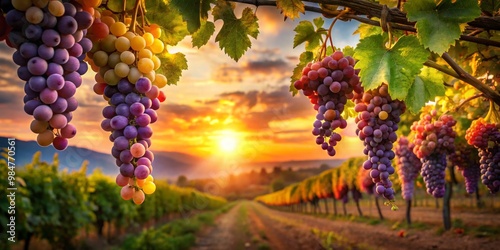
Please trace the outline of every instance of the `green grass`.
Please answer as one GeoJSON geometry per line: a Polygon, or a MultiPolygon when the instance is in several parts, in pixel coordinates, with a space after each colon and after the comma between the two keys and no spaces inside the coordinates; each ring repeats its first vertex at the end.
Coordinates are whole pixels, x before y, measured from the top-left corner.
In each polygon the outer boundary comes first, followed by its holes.
{"type": "Polygon", "coordinates": [[[121,249],[130,249],[143,250],[152,249],[179,250],[188,249],[194,245],[196,240],[195,234],[204,226],[209,226],[214,224],[215,217],[230,210],[235,205],[234,203],[230,203],[216,210],[202,213],[189,218],[175,220],[158,228],[154,228],[143,230],[143,232],[138,235],[131,235],[127,237],[121,246],[121,249]]]}

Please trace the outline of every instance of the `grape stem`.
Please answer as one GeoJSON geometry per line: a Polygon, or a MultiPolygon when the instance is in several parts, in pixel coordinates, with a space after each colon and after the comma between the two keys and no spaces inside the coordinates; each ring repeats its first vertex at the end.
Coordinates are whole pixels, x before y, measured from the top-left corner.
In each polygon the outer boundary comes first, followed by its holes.
{"type": "Polygon", "coordinates": [[[337,20],[350,11],[347,7],[346,9],[345,9],[339,13],[338,14],[332,22],[328,30],[327,37],[328,38],[324,41],[319,54],[320,54],[320,58],[324,57],[326,54],[326,45],[328,40],[329,40],[333,50],[334,48],[334,46],[333,41],[331,35],[333,27],[337,20]]]}
{"type": "Polygon", "coordinates": [[[141,0],[137,0],[133,10],[134,13],[132,17],[130,29],[129,30],[134,33],[135,33],[136,22],[139,9],[141,8],[141,0]]]}
{"type": "Polygon", "coordinates": [[[450,110],[447,111],[442,114],[446,114],[451,111],[453,111],[454,112],[458,110],[463,106],[469,102],[480,97],[484,97],[484,93],[481,93],[477,94],[468,98],[463,101],[457,106],[454,109],[450,110]]]}

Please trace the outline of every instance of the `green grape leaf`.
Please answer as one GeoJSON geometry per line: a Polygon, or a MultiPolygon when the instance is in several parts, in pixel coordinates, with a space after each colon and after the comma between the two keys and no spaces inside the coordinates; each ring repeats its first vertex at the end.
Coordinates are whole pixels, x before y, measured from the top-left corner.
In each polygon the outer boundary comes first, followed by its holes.
{"type": "MultiPolygon", "coordinates": [[[[321,35],[326,32],[320,25],[317,30],[310,21],[301,21],[295,28],[294,30],[296,33],[294,37],[293,48],[294,48],[303,43],[305,43],[306,51],[312,51],[321,45],[320,44],[322,37],[321,35]]],[[[321,22],[316,22],[319,24],[321,22]]]]}
{"type": "Polygon", "coordinates": [[[419,74],[423,64],[427,59],[430,53],[420,44],[415,36],[407,36],[401,37],[393,47],[389,50],[384,47],[385,41],[382,35],[374,35],[361,40],[354,52],[354,56],[358,61],[355,67],[360,69],[360,77],[364,88],[367,90],[375,89],[383,83],[389,84],[389,92],[393,99],[397,99],[404,100],[406,97],[416,75],[419,74]]]}
{"type": "Polygon", "coordinates": [[[206,20],[208,16],[208,12],[210,9],[210,4],[214,2],[213,0],[171,0],[171,5],[175,8],[182,14],[183,20],[187,22],[187,29],[191,34],[195,32],[200,28],[201,24],[200,16],[204,20],[206,20]]]}
{"type": "Polygon", "coordinates": [[[241,19],[237,19],[233,10],[235,5],[224,1],[218,1],[212,12],[215,21],[221,19],[224,23],[221,29],[214,40],[219,43],[219,47],[224,50],[224,52],[236,61],[245,53],[247,49],[251,47],[251,42],[248,36],[255,38],[257,38],[259,31],[259,27],[256,16],[250,8],[244,8],[241,19]]]}
{"type": "Polygon", "coordinates": [[[344,119],[355,118],[358,114],[354,109],[355,105],[353,101],[352,100],[348,100],[345,105],[344,108],[344,112],[341,114],[344,119]]]}
{"type": "Polygon", "coordinates": [[[342,51],[344,55],[345,56],[349,56],[353,57],[354,53],[355,52],[353,47],[349,46],[345,46],[342,50],[342,51]]]}
{"type": "MultiPolygon", "coordinates": [[[[107,8],[113,12],[118,13],[119,13],[123,12],[124,8],[123,9],[125,1],[126,0],[110,0],[112,1],[107,1],[106,6],[107,8]]],[[[126,1],[126,9],[124,10],[128,11],[133,10],[136,4],[137,0],[128,0],[130,1],[126,1]]]]}
{"type": "Polygon", "coordinates": [[[414,114],[418,113],[422,107],[424,107],[426,102],[430,101],[434,101],[436,96],[441,96],[445,94],[445,88],[443,84],[443,74],[432,68],[427,67],[423,67],[423,68],[420,74],[416,76],[414,81],[409,90],[405,102],[409,111],[414,114]]]}
{"type": "Polygon", "coordinates": [[[314,25],[318,28],[322,28],[324,24],[324,19],[322,17],[318,17],[314,19],[313,20],[314,25]]]}
{"type": "Polygon", "coordinates": [[[180,52],[173,54],[167,52],[160,55],[159,58],[161,62],[161,66],[157,71],[157,73],[163,74],[166,76],[169,85],[176,85],[180,78],[182,74],[182,70],[186,70],[188,67],[187,61],[184,54],[180,53],[180,52]]]}
{"type": "Polygon", "coordinates": [[[177,9],[171,8],[169,4],[168,6],[165,1],[161,0],[147,0],[146,3],[146,10],[147,8],[146,16],[150,23],[155,23],[159,25],[162,29],[162,35],[160,39],[167,45],[175,45],[182,40],[189,34],[186,23],[183,20],[177,9]]]}
{"type": "Polygon", "coordinates": [[[300,0],[277,0],[276,3],[277,7],[281,10],[284,15],[289,18],[294,19],[299,17],[300,13],[305,13],[305,8],[304,3],[300,0]]]}
{"type": "Polygon", "coordinates": [[[374,35],[382,34],[384,33],[382,29],[378,26],[369,25],[369,24],[360,23],[358,27],[354,32],[353,34],[359,34],[360,38],[361,39],[374,35]]]}
{"type": "Polygon", "coordinates": [[[291,91],[293,96],[295,96],[298,92],[298,91],[294,86],[295,81],[299,80],[301,78],[302,74],[302,70],[308,63],[312,61],[314,57],[313,53],[309,51],[304,51],[299,57],[299,62],[295,68],[294,68],[292,77],[291,78],[290,93],[291,91]]]}
{"type": "Polygon", "coordinates": [[[201,25],[200,29],[194,33],[192,35],[192,45],[193,47],[197,47],[199,48],[206,44],[215,31],[215,27],[214,23],[209,21],[204,21],[201,25]]]}
{"type": "Polygon", "coordinates": [[[482,0],[480,4],[480,6],[481,10],[489,12],[492,14],[495,12],[499,12],[500,6],[500,0],[482,0]]]}
{"type": "Polygon", "coordinates": [[[452,2],[452,0],[443,0],[437,6],[434,0],[421,0],[417,1],[413,0],[406,3],[405,8],[409,21],[416,21],[416,26],[420,42],[427,48],[436,53],[441,54],[447,51],[450,46],[460,37],[461,31],[461,24],[471,21],[478,17],[481,13],[477,0],[463,0],[452,2]]]}

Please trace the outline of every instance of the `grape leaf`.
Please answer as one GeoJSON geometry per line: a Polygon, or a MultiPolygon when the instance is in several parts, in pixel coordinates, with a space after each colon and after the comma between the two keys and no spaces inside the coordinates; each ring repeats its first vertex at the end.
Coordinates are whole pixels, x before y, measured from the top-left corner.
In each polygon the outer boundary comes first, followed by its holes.
{"type": "Polygon", "coordinates": [[[299,80],[301,78],[302,74],[302,70],[308,63],[312,61],[314,56],[312,52],[308,51],[304,51],[299,57],[299,62],[295,68],[294,68],[292,77],[291,78],[290,93],[291,91],[293,96],[295,96],[298,92],[298,91],[294,86],[295,81],[299,80]]]}
{"type": "Polygon", "coordinates": [[[296,26],[294,30],[296,33],[294,37],[293,48],[294,48],[303,43],[305,43],[306,51],[312,51],[317,48],[320,44],[322,38],[322,34],[326,34],[327,32],[322,26],[324,23],[323,19],[320,17],[313,20],[314,24],[316,25],[316,29],[310,21],[302,21],[296,26]]]}
{"type": "Polygon", "coordinates": [[[215,27],[214,23],[209,21],[204,21],[201,25],[200,29],[194,33],[192,35],[192,46],[200,48],[202,46],[206,44],[215,31],[215,27]]]}
{"type": "Polygon", "coordinates": [[[157,73],[163,74],[166,76],[169,85],[176,85],[180,78],[182,74],[182,70],[186,70],[188,68],[187,61],[184,54],[180,53],[180,52],[173,54],[167,52],[160,55],[159,58],[161,62],[161,66],[157,71],[157,73]]]}
{"type": "Polygon", "coordinates": [[[354,56],[358,61],[355,67],[360,69],[360,77],[364,88],[367,90],[375,89],[383,83],[389,84],[389,92],[393,99],[397,99],[404,100],[406,97],[415,77],[420,71],[424,62],[426,61],[430,53],[420,44],[415,36],[407,36],[401,37],[393,47],[389,50],[385,48],[385,38],[381,35],[376,35],[361,39],[355,50],[354,56]]]}
{"type": "Polygon", "coordinates": [[[210,4],[214,2],[213,0],[171,0],[171,4],[182,14],[183,20],[187,22],[187,29],[191,34],[197,31],[201,26],[201,22],[200,17],[206,20],[208,16],[208,12],[210,9],[210,4]]]}
{"type": "Polygon", "coordinates": [[[212,12],[215,20],[223,20],[224,24],[214,40],[219,43],[219,47],[224,50],[224,52],[236,61],[238,61],[247,49],[251,47],[251,42],[248,35],[256,39],[259,33],[257,20],[258,20],[256,16],[250,8],[244,8],[241,19],[237,19],[233,11],[234,5],[224,1],[218,1],[212,12]]]}
{"type": "MultiPolygon", "coordinates": [[[[113,12],[117,13],[121,13],[123,11],[124,1],[125,0],[110,0],[112,1],[107,1],[106,6],[107,8],[113,12]]],[[[126,11],[128,11],[133,10],[137,1],[138,0],[128,0],[130,1],[126,1],[126,11]]]]}
{"type": "Polygon", "coordinates": [[[342,51],[345,57],[346,56],[351,56],[351,58],[354,54],[354,48],[350,46],[345,46],[342,50],[342,51]]]}
{"type": "Polygon", "coordinates": [[[161,39],[165,44],[170,45],[175,45],[183,39],[189,34],[186,23],[183,20],[177,9],[172,8],[168,5],[168,1],[160,0],[147,0],[146,3],[146,10],[147,8],[146,16],[149,22],[159,24],[162,28],[162,34],[161,39]]]}
{"type": "Polygon", "coordinates": [[[409,21],[416,21],[416,26],[420,42],[427,48],[436,53],[441,54],[447,51],[450,46],[460,37],[461,32],[461,28],[460,24],[468,22],[473,20],[481,14],[477,0],[463,0],[452,2],[452,0],[443,0],[437,6],[434,0],[425,0],[415,1],[406,2],[405,7],[409,21]]]}
{"type": "Polygon", "coordinates": [[[294,19],[299,17],[300,13],[305,13],[305,8],[304,3],[300,0],[277,0],[276,3],[277,7],[281,10],[284,15],[289,18],[294,19]]]}
{"type": "Polygon", "coordinates": [[[408,110],[412,113],[417,114],[427,101],[434,101],[435,96],[441,96],[445,94],[445,88],[443,84],[443,74],[432,68],[424,67],[419,75],[416,76],[414,81],[408,92],[408,94],[405,100],[408,110]]]}

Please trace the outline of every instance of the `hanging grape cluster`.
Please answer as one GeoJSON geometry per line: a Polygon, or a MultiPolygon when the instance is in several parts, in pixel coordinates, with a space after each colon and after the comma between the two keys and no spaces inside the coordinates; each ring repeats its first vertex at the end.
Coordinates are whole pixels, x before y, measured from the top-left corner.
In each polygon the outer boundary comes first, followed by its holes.
{"type": "Polygon", "coordinates": [[[421,174],[427,187],[427,192],[437,198],[443,197],[445,192],[445,173],[447,161],[446,156],[454,152],[455,150],[454,141],[457,133],[453,130],[456,122],[451,115],[443,115],[438,118],[435,109],[429,113],[431,114],[422,113],[419,121],[414,122],[411,127],[411,130],[415,132],[415,142],[414,152],[416,156],[422,160],[422,165],[421,174]]]}
{"type": "Polygon", "coordinates": [[[390,161],[395,157],[393,150],[393,144],[397,139],[396,133],[401,114],[405,113],[406,105],[401,101],[392,99],[388,92],[388,85],[382,84],[376,89],[366,91],[361,95],[357,95],[355,102],[356,102],[355,111],[359,113],[355,119],[357,126],[356,132],[360,140],[363,141],[365,148],[363,153],[369,157],[363,164],[363,168],[370,171],[370,176],[376,185],[375,189],[377,193],[389,200],[394,200],[394,190],[389,177],[395,170],[390,161]]]}
{"type": "Polygon", "coordinates": [[[305,96],[307,96],[317,112],[316,119],[313,124],[312,134],[316,137],[316,144],[320,145],[322,149],[327,151],[328,155],[333,156],[337,153],[334,148],[342,138],[340,134],[334,131],[338,128],[343,129],[347,126],[347,121],[341,116],[348,99],[353,98],[353,91],[360,94],[362,90],[357,71],[354,69],[355,61],[352,57],[343,55],[342,51],[336,51],[330,56],[325,57],[320,61],[308,64],[302,71],[302,77],[294,83],[295,88],[302,91],[305,96]]]}
{"type": "MultiPolygon", "coordinates": [[[[471,126],[466,132],[466,138],[469,144],[477,148],[479,152],[481,181],[488,188],[491,193],[497,193],[500,189],[500,133],[499,129],[500,125],[497,123],[491,123],[487,122],[487,119],[480,118],[474,121],[473,121],[471,126]]],[[[493,112],[496,113],[495,109],[490,107],[490,114],[493,112]]],[[[492,116],[490,115],[487,118],[492,116]]]]}
{"type": "Polygon", "coordinates": [[[471,194],[477,191],[478,185],[481,175],[480,170],[480,166],[477,149],[466,144],[456,144],[456,151],[449,156],[449,160],[454,164],[461,173],[464,178],[465,182],[465,188],[467,193],[471,194]]]}
{"type": "Polygon", "coordinates": [[[419,158],[415,155],[413,151],[414,147],[414,143],[410,143],[406,137],[400,136],[398,140],[398,144],[396,148],[395,153],[397,157],[397,165],[398,176],[400,180],[402,189],[402,195],[403,199],[407,200],[411,200],[413,196],[415,180],[418,176],[421,170],[422,164],[419,158]]]}
{"type": "Polygon", "coordinates": [[[109,105],[102,109],[103,119],[101,125],[102,129],[110,132],[109,138],[113,145],[111,153],[115,159],[120,172],[116,178],[116,182],[121,188],[121,197],[126,200],[132,199],[137,204],[141,204],[145,198],[145,194],[152,194],[156,188],[151,175],[153,168],[154,155],[151,150],[153,129],[149,126],[158,120],[156,110],[160,109],[160,102],[165,101],[165,94],[159,89],[166,85],[167,81],[164,75],[155,73],[162,63],[156,54],[163,53],[164,45],[160,38],[161,30],[157,25],[143,26],[144,32],[135,32],[129,23],[122,22],[120,18],[112,12],[104,11],[91,27],[88,36],[94,41],[94,46],[87,55],[89,63],[94,71],[96,72],[94,90],[97,94],[102,95],[109,105]]]}
{"type": "Polygon", "coordinates": [[[74,137],[77,129],[70,123],[73,117],[72,112],[78,108],[78,102],[74,96],[78,87],[82,84],[81,76],[87,72],[88,66],[84,61],[85,55],[92,47],[92,42],[85,36],[93,21],[92,15],[88,12],[83,10],[83,6],[75,2],[49,1],[12,1],[13,9],[7,12],[1,28],[4,34],[8,33],[7,44],[17,50],[13,55],[13,60],[19,67],[17,73],[19,78],[24,81],[24,111],[34,118],[30,126],[31,131],[37,134],[38,145],[45,146],[53,145],[57,150],[64,150],[68,145],[68,139],[74,137]]]}

